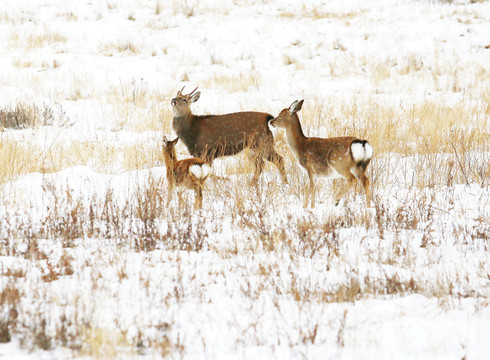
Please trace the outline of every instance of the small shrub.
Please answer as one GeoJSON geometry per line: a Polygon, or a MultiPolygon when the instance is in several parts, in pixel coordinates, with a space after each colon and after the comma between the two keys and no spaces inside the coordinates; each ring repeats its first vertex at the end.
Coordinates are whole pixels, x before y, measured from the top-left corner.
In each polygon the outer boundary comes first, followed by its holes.
{"type": "Polygon", "coordinates": [[[5,288],[0,292],[0,343],[10,342],[12,333],[15,329],[17,325],[17,320],[19,312],[17,308],[21,298],[22,294],[20,290],[10,281],[5,288]]]}
{"type": "Polygon", "coordinates": [[[33,104],[19,103],[14,108],[0,109],[0,129],[8,128],[21,129],[30,127],[51,125],[54,121],[55,117],[52,109],[45,105],[40,107],[33,104]]]}

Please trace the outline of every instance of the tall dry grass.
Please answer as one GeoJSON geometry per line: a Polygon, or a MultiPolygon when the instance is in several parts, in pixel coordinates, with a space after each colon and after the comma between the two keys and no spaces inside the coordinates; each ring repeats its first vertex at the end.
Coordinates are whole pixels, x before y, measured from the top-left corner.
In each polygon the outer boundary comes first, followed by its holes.
{"type": "MultiPolygon", "coordinates": [[[[417,185],[422,187],[455,183],[475,183],[484,184],[489,175],[488,164],[489,141],[488,124],[490,113],[490,94],[483,90],[480,98],[464,97],[450,106],[433,100],[427,100],[417,103],[395,105],[382,103],[375,98],[355,98],[349,101],[344,99],[339,103],[322,99],[307,99],[300,116],[305,133],[309,136],[331,137],[336,136],[356,136],[367,139],[374,146],[376,158],[392,158],[394,154],[405,157],[412,157],[417,171],[417,185]]],[[[13,179],[20,173],[58,171],[69,166],[86,165],[93,167],[98,171],[114,168],[114,163],[119,162],[118,168],[127,170],[140,169],[162,163],[160,144],[127,144],[99,143],[80,141],[54,145],[43,151],[35,145],[17,143],[5,137],[0,147],[0,158],[4,159],[2,169],[2,179],[13,179]]],[[[132,81],[113,88],[108,95],[108,100],[114,107],[115,130],[127,130],[140,133],[170,134],[173,114],[169,105],[170,95],[147,91],[142,83],[132,81]]],[[[20,103],[16,107],[0,110],[0,119],[4,128],[24,128],[41,126],[53,123],[54,115],[48,107],[41,108],[20,103]]],[[[253,167],[249,159],[252,154],[245,153],[221,164],[225,175],[253,173],[253,167]]],[[[276,148],[286,158],[291,176],[302,177],[301,171],[288,147],[283,133],[279,131],[276,136],[276,148]]],[[[373,175],[381,181],[387,169],[376,169],[375,166],[382,166],[383,161],[373,161],[373,175]]],[[[265,171],[274,171],[267,163],[265,171]]],[[[180,149],[185,157],[185,147],[180,149]]]]}

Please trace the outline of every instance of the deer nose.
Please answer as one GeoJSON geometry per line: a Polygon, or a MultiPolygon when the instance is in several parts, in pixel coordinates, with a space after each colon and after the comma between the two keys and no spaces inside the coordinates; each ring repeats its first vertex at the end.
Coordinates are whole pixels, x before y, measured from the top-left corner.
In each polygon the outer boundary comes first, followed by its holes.
{"type": "Polygon", "coordinates": [[[276,119],[273,119],[269,121],[269,124],[274,127],[276,127],[275,122],[276,119]]]}
{"type": "Polygon", "coordinates": [[[174,106],[177,104],[177,99],[175,98],[174,97],[171,101],[171,105],[174,106]]]}

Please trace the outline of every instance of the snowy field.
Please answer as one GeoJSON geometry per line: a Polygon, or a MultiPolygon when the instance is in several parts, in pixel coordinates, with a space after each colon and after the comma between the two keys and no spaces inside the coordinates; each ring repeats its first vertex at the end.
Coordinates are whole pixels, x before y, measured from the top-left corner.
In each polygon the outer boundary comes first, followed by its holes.
{"type": "MultiPolygon", "coordinates": [[[[489,1],[359,0],[333,1],[285,0],[201,1],[185,0],[5,0],[0,11],[0,359],[135,358],[248,359],[488,359],[490,355],[490,7],[489,1]],[[199,85],[202,97],[191,107],[196,115],[251,110],[277,114],[295,100],[306,99],[300,117],[306,135],[326,137],[353,135],[369,140],[376,152],[367,172],[372,184],[374,205],[367,209],[363,193],[350,191],[336,207],[333,196],[344,180],[319,181],[316,208],[303,209],[303,191],[308,179],[293,157],[281,130],[274,130],[276,149],[285,158],[289,184],[283,185],[276,167],[267,165],[257,187],[248,186],[254,169],[245,153],[213,162],[215,177],[205,184],[203,210],[193,211],[194,194],[188,190],[181,205],[176,198],[166,207],[167,185],[161,148],[163,134],[173,139],[171,99],[184,85],[187,93],[199,85]]],[[[178,144],[179,158],[190,157],[183,144],[178,144]]]]}

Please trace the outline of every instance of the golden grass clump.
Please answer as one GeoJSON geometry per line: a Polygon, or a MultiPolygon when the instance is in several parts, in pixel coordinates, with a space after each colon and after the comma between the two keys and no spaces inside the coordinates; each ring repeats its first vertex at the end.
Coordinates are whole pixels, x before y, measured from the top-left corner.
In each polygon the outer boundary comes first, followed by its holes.
{"type": "Polygon", "coordinates": [[[68,144],[57,143],[45,150],[34,145],[21,143],[7,139],[3,139],[0,143],[0,183],[15,180],[19,175],[31,173],[48,173],[57,172],[69,167],[78,166],[87,166],[98,172],[107,173],[117,173],[124,170],[135,170],[152,167],[159,163],[163,165],[163,157],[160,147],[156,144],[141,143],[122,146],[102,142],[82,141],[73,141],[68,144]]]}
{"type": "Polygon", "coordinates": [[[86,166],[90,166],[94,170],[104,172],[111,168],[113,164],[117,162],[119,154],[118,150],[115,145],[102,142],[84,141],[73,141],[67,146],[59,145],[51,152],[49,157],[54,156],[52,163],[57,164],[56,168],[64,168],[72,166],[77,166],[81,165],[86,166]]]}
{"type": "Polygon", "coordinates": [[[110,57],[119,54],[133,55],[142,53],[142,46],[131,40],[118,40],[120,41],[103,44],[99,47],[100,49],[99,51],[106,56],[110,57]]]}
{"type": "Polygon", "coordinates": [[[140,144],[142,143],[129,146],[127,146],[122,149],[123,157],[123,168],[126,170],[138,170],[152,167],[159,163],[160,164],[164,164],[162,148],[160,143],[150,144],[140,144]]]}
{"type": "Polygon", "coordinates": [[[114,116],[116,120],[115,130],[119,130],[124,129],[139,133],[147,131],[157,131],[167,133],[171,132],[171,123],[173,118],[173,114],[170,105],[171,94],[152,90],[148,90],[146,85],[139,81],[133,80],[129,82],[122,82],[118,85],[111,86],[105,96],[108,103],[113,105],[114,116]]]}
{"type": "Polygon", "coordinates": [[[0,142],[0,162],[3,166],[0,166],[0,183],[15,180],[18,175],[28,173],[39,172],[43,163],[43,157],[40,149],[33,145],[29,145],[10,140],[2,139],[0,142]]]}
{"type": "Polygon", "coordinates": [[[406,155],[436,153],[454,153],[454,144],[464,141],[466,151],[488,151],[488,138],[487,127],[489,106],[488,95],[477,101],[462,100],[452,105],[447,105],[431,100],[427,100],[407,106],[386,105],[370,99],[366,100],[343,101],[339,106],[336,102],[325,104],[318,99],[308,105],[302,110],[303,127],[307,136],[331,137],[338,136],[355,136],[368,139],[374,146],[377,154],[394,152],[406,155]]]}
{"type": "Polygon", "coordinates": [[[13,106],[0,109],[0,131],[6,128],[19,129],[40,126],[51,125],[55,117],[52,109],[48,106],[38,106],[34,104],[23,103],[21,102],[13,106]]]}
{"type": "Polygon", "coordinates": [[[241,72],[237,74],[213,74],[209,77],[203,79],[200,83],[201,88],[219,88],[224,90],[228,93],[246,92],[258,89],[260,85],[261,79],[259,74],[254,71],[249,71],[251,72],[243,73],[241,72]]]}
{"type": "Polygon", "coordinates": [[[126,354],[126,356],[130,355],[134,355],[134,351],[130,351],[130,345],[125,336],[120,332],[99,328],[90,327],[85,330],[83,334],[81,334],[83,341],[81,341],[82,345],[80,353],[83,356],[93,356],[97,358],[112,358],[126,354]]]}
{"type": "Polygon", "coordinates": [[[30,28],[26,30],[22,27],[15,27],[14,31],[10,35],[9,43],[8,44],[9,48],[20,48],[35,49],[40,48],[57,43],[64,43],[68,40],[66,36],[61,33],[50,28],[46,26],[43,27],[30,28]]]}
{"type": "Polygon", "coordinates": [[[39,59],[28,58],[22,57],[16,57],[12,62],[13,65],[18,68],[38,68],[42,70],[55,69],[60,67],[61,66],[60,62],[56,59],[39,61],[39,59]]]}

